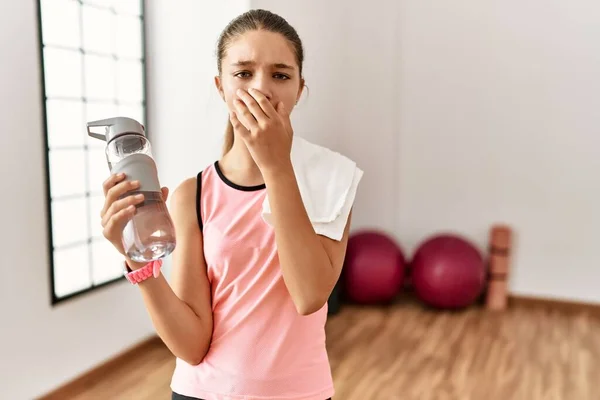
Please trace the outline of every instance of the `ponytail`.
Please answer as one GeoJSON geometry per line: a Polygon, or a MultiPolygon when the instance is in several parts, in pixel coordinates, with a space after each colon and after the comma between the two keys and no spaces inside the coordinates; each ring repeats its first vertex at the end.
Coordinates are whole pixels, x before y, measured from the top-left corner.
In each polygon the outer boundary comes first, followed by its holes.
{"type": "Polygon", "coordinates": [[[234,139],[234,132],[233,127],[230,120],[228,119],[226,128],[225,132],[223,148],[222,153],[224,155],[230,151],[233,145],[234,139]]]}

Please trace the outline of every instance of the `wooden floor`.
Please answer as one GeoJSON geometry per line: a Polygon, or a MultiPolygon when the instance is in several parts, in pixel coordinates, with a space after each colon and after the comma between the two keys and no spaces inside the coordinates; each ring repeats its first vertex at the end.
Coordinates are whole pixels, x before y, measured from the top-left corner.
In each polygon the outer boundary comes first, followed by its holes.
{"type": "Polygon", "coordinates": [[[582,313],[573,315],[542,308],[514,308],[502,314],[494,314],[478,308],[458,313],[430,311],[412,303],[387,309],[367,308],[348,308],[330,320],[328,328],[328,344],[337,392],[335,400],[410,400],[451,400],[492,399],[513,400],[575,400],[600,399],[600,318],[596,315],[582,313]]]}
{"type": "MultiPolygon", "coordinates": [[[[494,314],[476,307],[463,312],[441,312],[428,310],[414,303],[402,303],[387,307],[365,307],[345,306],[339,314],[330,317],[327,325],[328,347],[336,389],[334,400],[468,400],[472,399],[485,400],[575,400],[600,399],[600,317],[587,313],[569,314],[547,308],[515,306],[508,312],[494,314]]],[[[109,373],[100,382],[87,382],[85,392],[78,394],[63,395],[60,399],[110,399],[145,400],[170,399],[169,383],[174,364],[173,358],[160,342],[155,341],[144,354],[109,373]]]]}

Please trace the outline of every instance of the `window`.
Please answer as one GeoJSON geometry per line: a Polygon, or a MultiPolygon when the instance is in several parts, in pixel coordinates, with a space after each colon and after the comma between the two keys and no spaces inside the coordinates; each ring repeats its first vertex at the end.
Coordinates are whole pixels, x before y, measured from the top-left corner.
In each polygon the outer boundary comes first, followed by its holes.
{"type": "Polygon", "coordinates": [[[122,279],[122,257],[102,235],[100,213],[104,200],[101,183],[110,175],[104,152],[105,142],[87,137],[86,122],[120,115],[134,118],[145,125],[146,111],[145,86],[144,9],[143,0],[39,0],[39,26],[42,67],[43,97],[48,194],[48,215],[52,304],[59,302],[122,279]]]}

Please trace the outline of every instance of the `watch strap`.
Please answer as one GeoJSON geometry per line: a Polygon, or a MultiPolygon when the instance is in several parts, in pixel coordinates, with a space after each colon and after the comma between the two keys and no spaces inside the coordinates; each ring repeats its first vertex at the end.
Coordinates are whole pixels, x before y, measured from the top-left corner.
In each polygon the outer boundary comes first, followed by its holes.
{"type": "Polygon", "coordinates": [[[125,261],[125,270],[124,274],[128,281],[132,284],[137,284],[153,276],[155,278],[159,277],[161,267],[163,262],[162,258],[157,260],[151,261],[149,262],[141,268],[136,270],[131,270],[125,261]]]}

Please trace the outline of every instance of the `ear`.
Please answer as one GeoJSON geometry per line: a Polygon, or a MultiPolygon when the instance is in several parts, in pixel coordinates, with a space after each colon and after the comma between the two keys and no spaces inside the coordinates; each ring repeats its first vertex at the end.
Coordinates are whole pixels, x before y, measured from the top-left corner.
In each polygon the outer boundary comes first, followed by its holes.
{"type": "Polygon", "coordinates": [[[297,95],[296,100],[296,104],[297,104],[302,94],[305,87],[305,79],[303,78],[301,78],[300,82],[300,86],[297,95]]]}
{"type": "Polygon", "coordinates": [[[222,87],[220,76],[215,76],[214,79],[215,85],[222,99],[225,101],[224,93],[222,87]]]}

